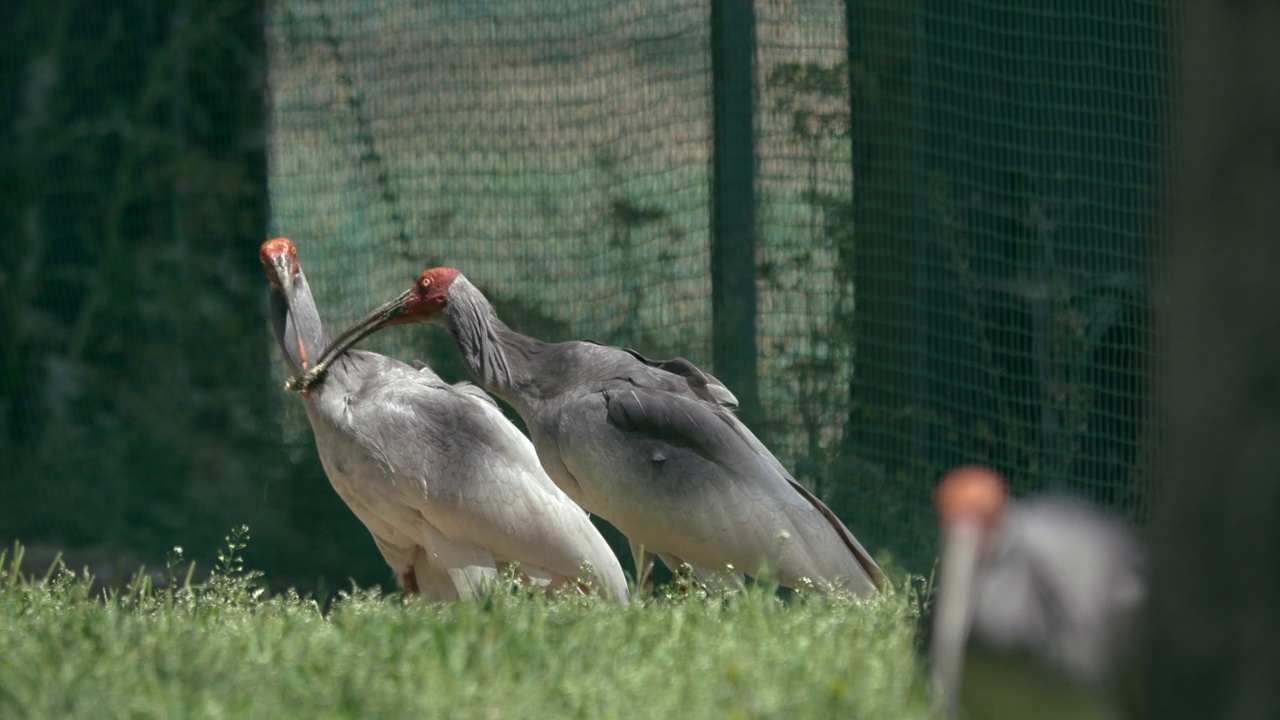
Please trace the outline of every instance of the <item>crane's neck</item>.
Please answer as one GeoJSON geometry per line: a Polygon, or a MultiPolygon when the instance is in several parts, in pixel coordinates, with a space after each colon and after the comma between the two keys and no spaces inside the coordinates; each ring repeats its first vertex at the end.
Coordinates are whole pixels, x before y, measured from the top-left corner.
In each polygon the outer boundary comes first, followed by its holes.
{"type": "Polygon", "coordinates": [[[323,326],[314,298],[304,275],[299,274],[295,280],[292,297],[284,298],[279,291],[272,293],[272,317],[278,341],[294,375],[301,372],[315,364],[323,351],[331,341],[323,326]]]}
{"type": "Polygon", "coordinates": [[[530,369],[532,357],[546,344],[509,328],[497,316],[489,301],[464,276],[457,276],[450,290],[449,300],[443,313],[445,324],[457,342],[466,365],[473,379],[490,392],[506,400],[518,409],[523,405],[519,391],[531,385],[530,369]]]}

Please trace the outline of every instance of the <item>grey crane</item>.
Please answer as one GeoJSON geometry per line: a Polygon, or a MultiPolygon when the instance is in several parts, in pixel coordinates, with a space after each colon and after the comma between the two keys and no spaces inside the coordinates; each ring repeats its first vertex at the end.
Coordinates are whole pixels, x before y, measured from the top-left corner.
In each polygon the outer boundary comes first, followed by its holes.
{"type": "Polygon", "coordinates": [[[834,587],[860,594],[875,593],[884,582],[880,569],[848,529],[829,508],[796,480],[731,411],[738,402],[724,385],[683,358],[661,361],[649,359],[632,350],[579,341],[550,344],[511,330],[498,317],[485,296],[455,268],[436,268],[423,272],[411,288],[343,333],[306,374],[292,382],[295,390],[308,388],[323,377],[331,360],[381,326],[426,321],[441,323],[451,333],[474,380],[511,405],[526,422],[543,467],[560,488],[582,507],[606,519],[628,537],[641,577],[655,554],[676,572],[687,562],[701,579],[723,585],[740,584],[743,574],[757,576],[764,570],[786,587],[834,587]]]}
{"type": "Polygon", "coordinates": [[[1133,533],[1122,523],[1066,495],[1046,494],[1015,503],[1007,502],[1007,487],[997,471],[973,464],[952,470],[939,485],[935,496],[944,544],[933,618],[931,658],[937,717],[954,718],[960,705],[971,718],[1121,718],[1141,715],[1140,650],[1146,593],[1145,550],[1133,533]]]}
{"type": "MultiPolygon", "coordinates": [[[[619,561],[584,512],[556,487],[541,468],[529,439],[505,418],[492,399],[472,384],[448,385],[428,368],[417,369],[379,354],[352,350],[332,356],[327,379],[302,396],[322,463],[334,489],[369,530],[405,592],[441,600],[473,597],[479,585],[513,562],[530,580],[551,586],[590,589],[625,603],[629,593],[619,561]]],[[[272,323],[287,362],[293,373],[302,372],[329,342],[291,240],[279,238],[264,242],[259,254],[270,284],[272,323]]]]}

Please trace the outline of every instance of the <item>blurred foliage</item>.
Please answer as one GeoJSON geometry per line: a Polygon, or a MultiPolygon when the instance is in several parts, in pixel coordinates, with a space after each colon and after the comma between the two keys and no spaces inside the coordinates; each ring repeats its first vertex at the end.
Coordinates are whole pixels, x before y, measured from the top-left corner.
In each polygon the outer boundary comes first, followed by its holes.
{"type": "MultiPolygon", "coordinates": [[[[0,536],[66,548],[70,557],[121,558],[154,563],[174,543],[210,548],[225,526],[246,522],[260,528],[257,563],[283,581],[312,580],[367,537],[333,497],[312,454],[290,465],[279,447],[264,325],[263,283],[255,252],[265,227],[264,56],[261,4],[253,1],[91,3],[51,0],[6,9],[0,83],[9,102],[0,102],[0,235],[0,375],[0,456],[7,460],[0,482],[0,536]]],[[[381,562],[370,562],[368,573],[352,568],[365,581],[380,579],[381,562]]]]}
{"type": "Polygon", "coordinates": [[[167,582],[143,575],[104,597],[94,592],[90,578],[57,565],[38,575],[15,572],[13,556],[0,549],[0,715],[6,718],[157,717],[202,718],[249,717],[390,718],[401,717],[554,718],[925,718],[928,698],[914,642],[922,602],[914,584],[869,600],[802,592],[783,602],[761,585],[736,593],[674,592],[634,600],[626,608],[589,596],[544,595],[506,575],[477,602],[433,604],[347,587],[326,604],[296,593],[262,594],[257,573],[237,560],[242,541],[229,537],[226,562],[203,581],[192,582],[171,569],[167,582]]]}

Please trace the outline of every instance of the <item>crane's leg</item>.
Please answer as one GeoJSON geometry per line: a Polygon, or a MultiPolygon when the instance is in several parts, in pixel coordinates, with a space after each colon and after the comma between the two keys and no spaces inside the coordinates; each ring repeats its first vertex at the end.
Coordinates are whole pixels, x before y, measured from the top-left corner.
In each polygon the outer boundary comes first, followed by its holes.
{"type": "Polygon", "coordinates": [[[395,544],[391,539],[375,534],[370,531],[380,552],[395,574],[397,581],[401,588],[404,598],[422,594],[422,581],[428,581],[427,577],[420,578],[416,568],[421,550],[413,546],[403,546],[395,544]]]}
{"type": "Polygon", "coordinates": [[[420,591],[417,581],[415,568],[411,565],[407,570],[402,573],[402,580],[401,585],[404,596],[407,597],[418,594],[420,591]]]}

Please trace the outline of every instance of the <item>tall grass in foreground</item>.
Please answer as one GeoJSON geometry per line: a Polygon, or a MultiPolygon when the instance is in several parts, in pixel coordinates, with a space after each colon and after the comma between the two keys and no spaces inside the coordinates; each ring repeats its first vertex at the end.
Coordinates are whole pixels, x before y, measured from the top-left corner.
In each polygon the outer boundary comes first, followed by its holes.
{"type": "Polygon", "coordinates": [[[127,590],[95,596],[88,578],[56,566],[45,578],[22,577],[14,554],[0,553],[0,718],[210,717],[709,718],[924,718],[926,706],[912,645],[917,602],[905,592],[865,601],[801,595],[784,602],[760,587],[735,595],[667,591],[624,608],[589,598],[546,598],[515,587],[498,588],[477,602],[431,605],[357,590],[337,597],[325,613],[315,601],[292,594],[262,597],[236,555],[236,534],[208,582],[197,585],[171,565],[168,585],[157,588],[141,574],[127,590]]]}

